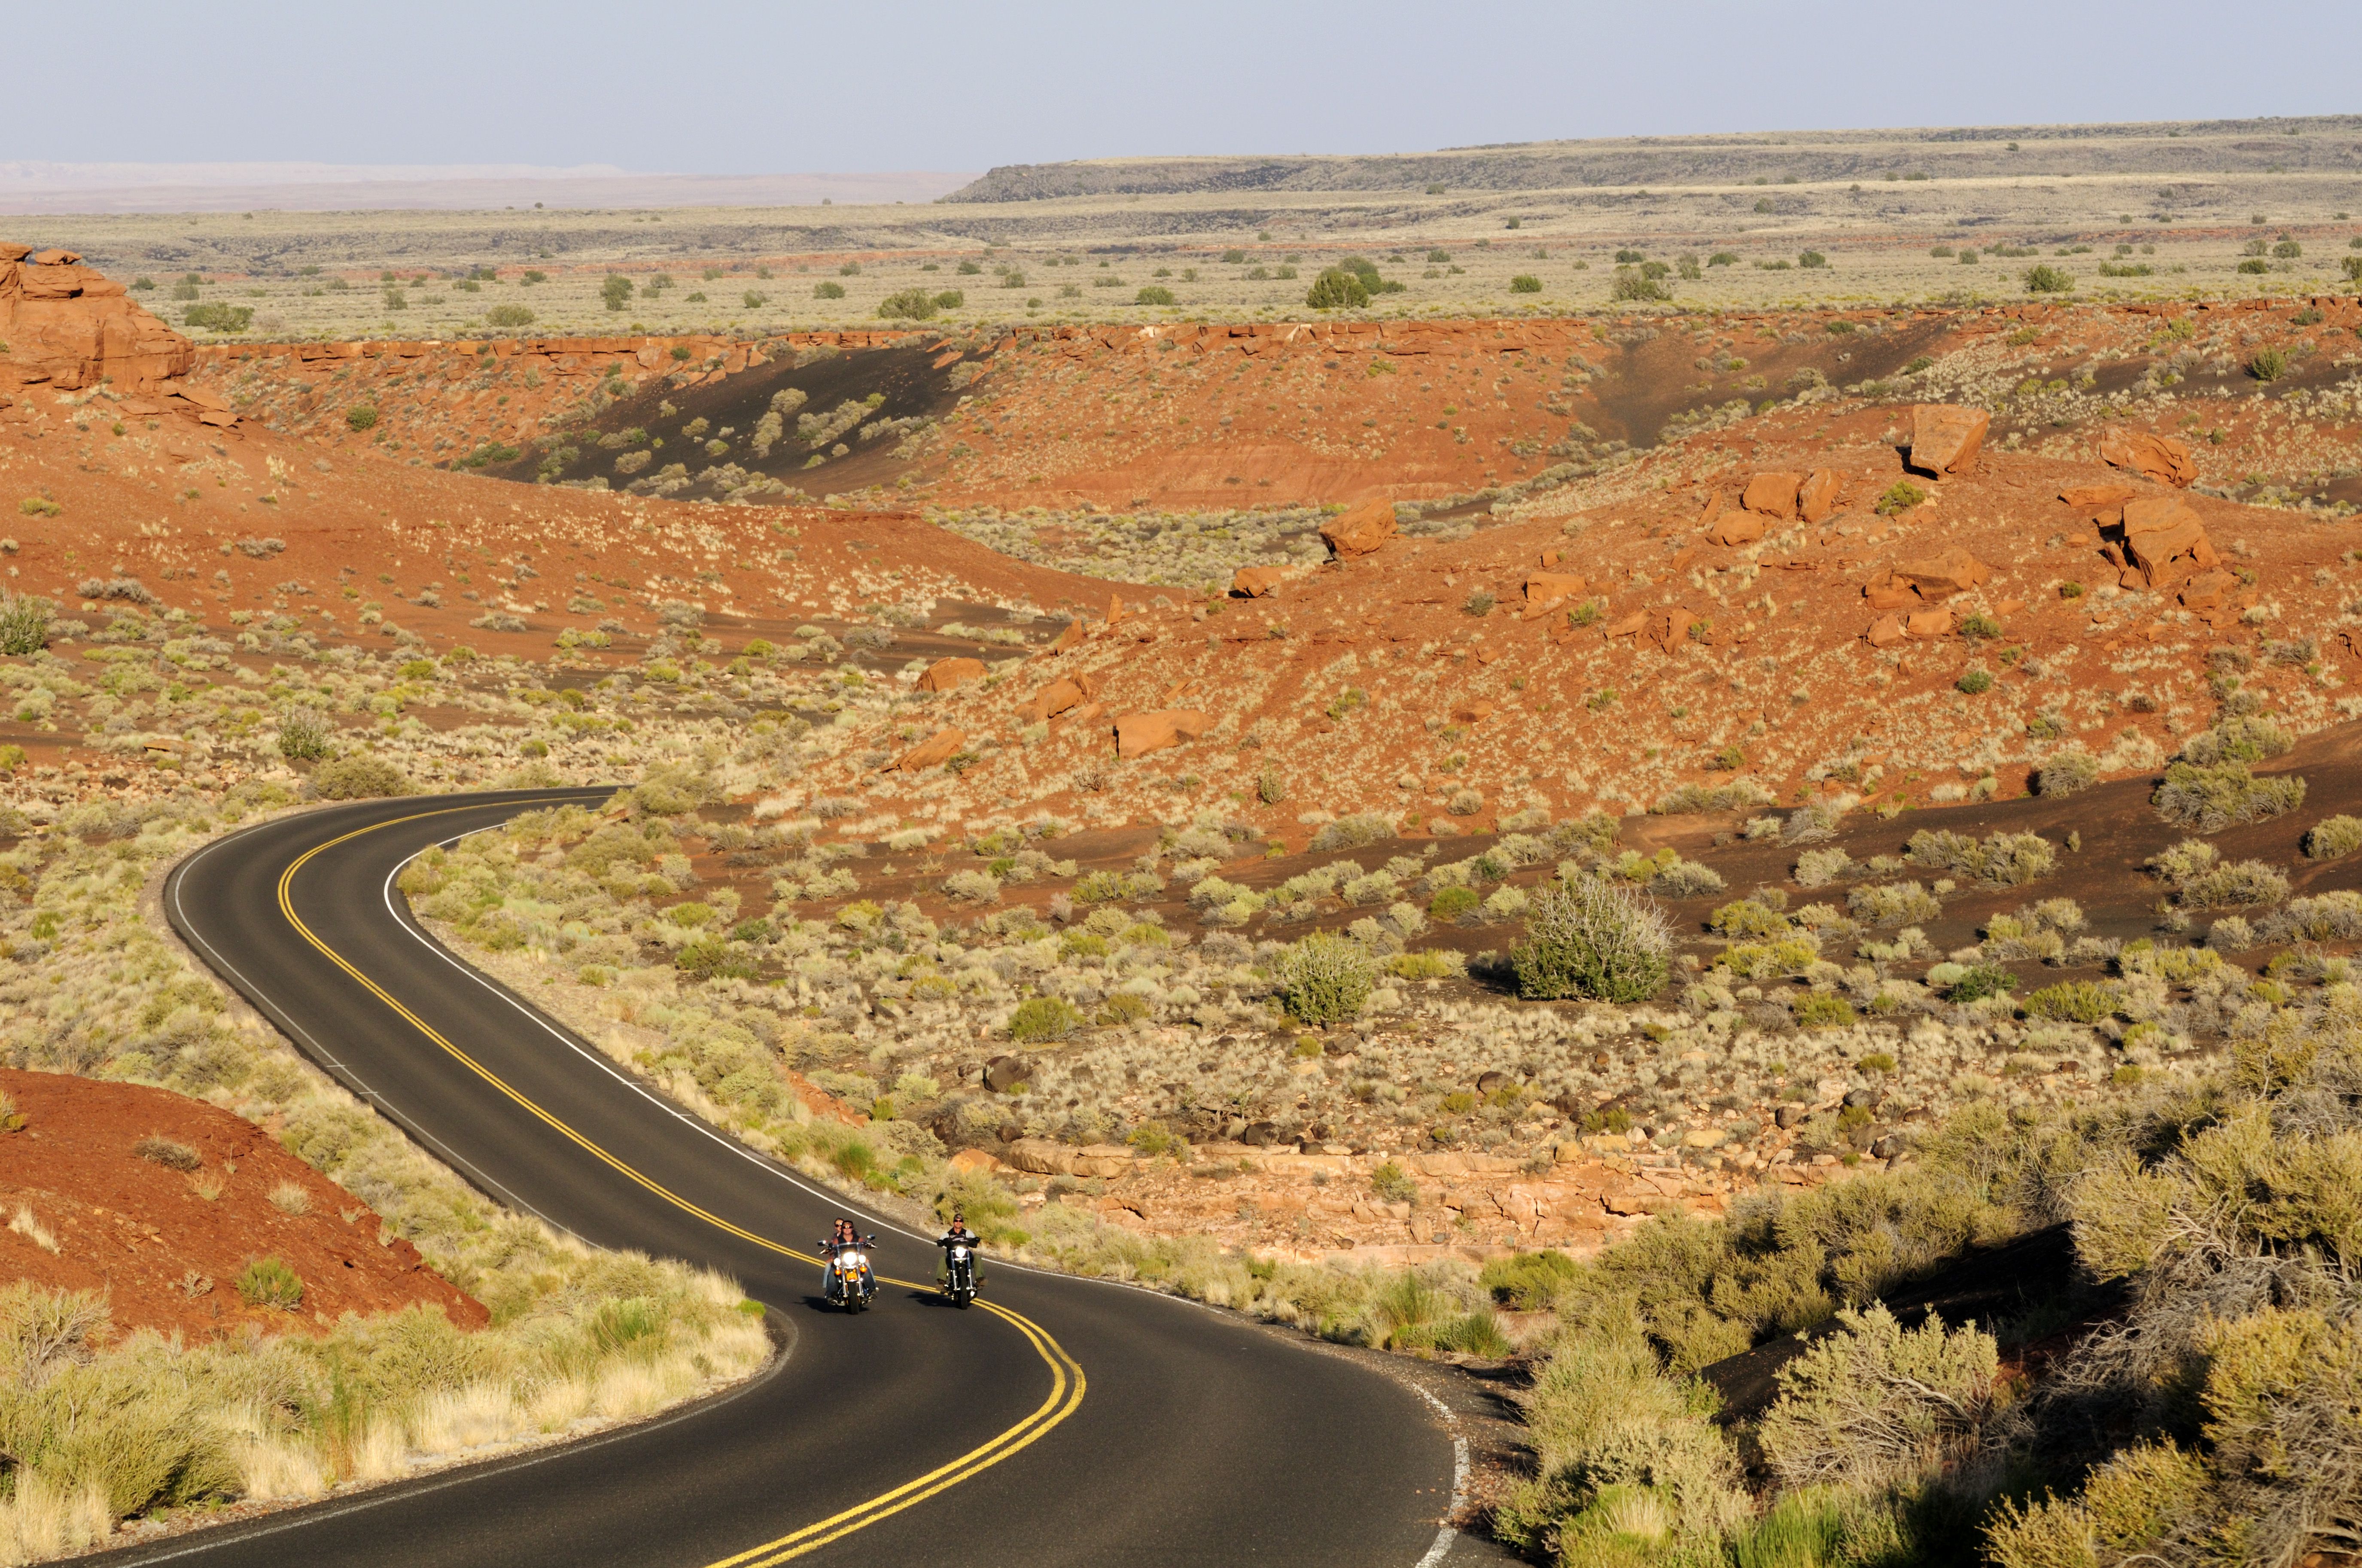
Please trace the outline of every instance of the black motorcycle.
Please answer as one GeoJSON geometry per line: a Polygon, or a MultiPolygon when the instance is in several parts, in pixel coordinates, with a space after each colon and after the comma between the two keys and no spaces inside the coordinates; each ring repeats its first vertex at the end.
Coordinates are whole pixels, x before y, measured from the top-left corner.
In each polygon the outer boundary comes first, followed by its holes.
{"type": "Polygon", "coordinates": [[[874,1244],[874,1236],[855,1243],[822,1242],[824,1299],[850,1313],[859,1313],[869,1305],[876,1293],[876,1279],[868,1260],[866,1248],[874,1244]]]}
{"type": "Polygon", "coordinates": [[[945,1252],[944,1294],[954,1305],[962,1309],[966,1309],[977,1297],[977,1277],[975,1268],[975,1243],[972,1237],[945,1237],[942,1242],[945,1252]]]}

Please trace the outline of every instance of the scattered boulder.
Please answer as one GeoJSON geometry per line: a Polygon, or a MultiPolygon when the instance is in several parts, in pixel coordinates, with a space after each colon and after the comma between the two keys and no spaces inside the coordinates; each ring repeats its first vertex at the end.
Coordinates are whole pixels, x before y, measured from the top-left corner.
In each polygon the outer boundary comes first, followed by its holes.
{"type": "Polygon", "coordinates": [[[1297,573],[1298,569],[1284,566],[1242,567],[1235,573],[1231,591],[1234,594],[1248,598],[1258,598],[1270,595],[1297,573]]]}
{"type": "Polygon", "coordinates": [[[1528,574],[1523,586],[1528,617],[1544,613],[1582,591],[1586,580],[1580,575],[1550,571],[1538,571],[1528,574]]]}
{"type": "Polygon", "coordinates": [[[2118,483],[2070,487],[2060,492],[2060,499],[2077,516],[2106,527],[2120,524],[2124,503],[2141,493],[2136,487],[2118,483]]]}
{"type": "Polygon", "coordinates": [[[1951,633],[1953,624],[1950,613],[1940,610],[1928,610],[1912,613],[1903,619],[1903,627],[1907,635],[1915,640],[1937,640],[1951,633]]]}
{"type": "Polygon", "coordinates": [[[1251,1147],[1269,1147],[1281,1142],[1280,1130],[1275,1122],[1264,1121],[1249,1123],[1240,1133],[1237,1142],[1251,1147]]]}
{"type": "Polygon", "coordinates": [[[1489,1070],[1479,1075],[1475,1084],[1475,1090],[1480,1096],[1490,1097],[1501,1089],[1511,1086],[1514,1081],[1507,1074],[1497,1070],[1489,1070]]]}
{"type": "Polygon", "coordinates": [[[1028,1079],[1030,1074],[1023,1057],[1003,1054],[993,1058],[985,1065],[984,1084],[991,1092],[1005,1094],[1028,1079]]]}
{"type": "Polygon", "coordinates": [[[1084,639],[1085,635],[1080,619],[1069,621],[1058,635],[1048,646],[1047,651],[1054,654],[1065,652],[1079,645],[1084,639]]]}
{"type": "Polygon", "coordinates": [[[9,367],[21,381],[46,381],[61,390],[81,390],[106,381],[118,392],[156,392],[164,381],[184,375],[194,364],[194,346],[129,298],[123,285],[81,265],[77,253],[53,249],[33,255],[22,245],[0,244],[0,341],[9,344],[9,367]]]}
{"type": "Polygon", "coordinates": [[[1875,610],[1901,610],[1922,604],[1935,603],[1990,581],[1992,570],[1961,547],[1953,545],[1932,558],[1898,561],[1873,577],[1863,591],[1875,610]]]}
{"type": "Polygon", "coordinates": [[[1120,757],[1131,758],[1202,737],[1211,726],[1211,717],[1198,710],[1168,710],[1121,715],[1114,722],[1120,757]]]}
{"type": "Polygon", "coordinates": [[[1806,475],[1786,472],[1768,472],[1756,474],[1747,484],[1740,503],[1747,511],[1766,516],[1793,521],[1796,517],[1799,493],[1806,480],[1806,475]]]}
{"type": "Polygon", "coordinates": [[[1337,559],[1348,559],[1374,554],[1396,536],[1396,525],[1393,502],[1385,499],[1363,502],[1322,523],[1320,536],[1337,559]]]}
{"type": "Polygon", "coordinates": [[[1840,488],[1839,477],[1834,470],[1819,469],[1812,472],[1805,478],[1797,494],[1796,505],[1803,521],[1816,524],[1827,518],[1835,508],[1840,488]]]}
{"type": "Polygon", "coordinates": [[[1748,511],[1723,513],[1706,531],[1705,536],[1709,542],[1720,546],[1734,547],[1760,541],[1767,533],[1767,525],[1762,515],[1748,511]]]}
{"type": "Polygon", "coordinates": [[[1726,502],[1724,494],[1718,490],[1708,493],[1697,518],[1697,525],[1703,529],[1711,527],[1721,516],[1725,510],[1726,502]]]}
{"type": "Polygon", "coordinates": [[[1642,635],[1668,653],[1674,651],[1687,637],[1693,626],[1698,624],[1700,618],[1685,607],[1675,605],[1648,613],[1642,635]]]}
{"type": "Polygon", "coordinates": [[[2178,596],[2180,604],[2194,611],[2211,611],[2223,608],[2238,584],[2238,580],[2229,572],[2214,569],[2200,573],[2182,586],[2178,596]]]}
{"type": "Polygon", "coordinates": [[[2100,449],[2101,459],[2109,465],[2176,488],[2186,488],[2196,480],[2198,472],[2190,446],[2180,439],[2115,427],[2104,434],[2100,449]]]}
{"type": "Polygon", "coordinates": [[[1906,634],[1898,616],[1889,613],[1875,620],[1865,634],[1865,638],[1873,647],[1885,648],[1898,646],[1906,640],[1906,634]]]}
{"type": "Polygon", "coordinates": [[[966,738],[962,731],[955,728],[944,728],[927,740],[906,751],[887,765],[883,771],[916,771],[945,763],[966,748],[966,738]]]}
{"type": "Polygon", "coordinates": [[[1972,471],[1991,422],[1985,411],[1942,404],[1918,404],[1913,408],[1913,431],[1907,466],[1923,472],[1939,476],[1964,474],[1972,471]]]}
{"type": "Polygon", "coordinates": [[[1648,621],[1648,613],[1644,611],[1635,611],[1608,624],[1605,629],[1605,636],[1611,640],[1621,637],[1637,635],[1642,631],[1648,621]]]}
{"type": "Polygon", "coordinates": [[[947,691],[983,677],[988,672],[983,662],[974,657],[954,657],[936,661],[922,673],[917,683],[918,690],[933,692],[947,691]]]}
{"type": "Polygon", "coordinates": [[[1083,685],[1074,679],[1062,678],[1043,687],[1034,694],[1026,710],[1027,723],[1037,723],[1075,708],[1087,700],[1087,692],[1083,685]]]}
{"type": "Polygon", "coordinates": [[[2208,539],[2199,514],[2177,495],[2128,500],[2124,508],[2121,547],[2124,565],[2129,574],[2136,573],[2139,586],[2153,588],[2170,586],[2220,565],[2220,558],[2208,539]]]}

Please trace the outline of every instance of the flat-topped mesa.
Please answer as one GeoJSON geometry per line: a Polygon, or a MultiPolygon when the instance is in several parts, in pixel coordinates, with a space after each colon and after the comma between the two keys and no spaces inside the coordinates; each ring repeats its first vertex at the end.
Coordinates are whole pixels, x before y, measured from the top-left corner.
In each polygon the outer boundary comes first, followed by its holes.
{"type": "Polygon", "coordinates": [[[36,253],[24,245],[0,242],[0,341],[8,347],[0,359],[0,377],[20,383],[47,382],[63,391],[79,391],[105,382],[121,392],[151,392],[160,390],[163,382],[184,375],[194,363],[194,346],[130,298],[123,285],[83,265],[74,252],[52,249],[36,253]]]}

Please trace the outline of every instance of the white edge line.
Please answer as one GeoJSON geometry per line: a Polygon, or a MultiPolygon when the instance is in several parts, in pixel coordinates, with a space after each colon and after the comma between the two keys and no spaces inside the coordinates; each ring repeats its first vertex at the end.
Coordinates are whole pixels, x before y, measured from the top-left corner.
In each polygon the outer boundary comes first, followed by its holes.
{"type": "Polygon", "coordinates": [[[1437,1537],[1415,1568],[1440,1568],[1455,1543],[1459,1533],[1450,1520],[1458,1516],[1464,1503],[1469,1464],[1467,1440],[1457,1432],[1457,1420],[1448,1407],[1429,1390],[1414,1385],[1414,1389],[1440,1416],[1452,1434],[1454,1463],[1451,1492],[1445,1523],[1440,1528],[1437,1537]]]}

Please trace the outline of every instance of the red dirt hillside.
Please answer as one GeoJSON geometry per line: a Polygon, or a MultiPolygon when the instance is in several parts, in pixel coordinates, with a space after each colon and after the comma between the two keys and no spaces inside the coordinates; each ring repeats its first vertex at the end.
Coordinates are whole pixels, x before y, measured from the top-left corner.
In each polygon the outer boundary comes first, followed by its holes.
{"type": "Polygon", "coordinates": [[[438,1308],[462,1329],[487,1323],[488,1309],[428,1269],[410,1242],[388,1236],[368,1206],[278,1146],[268,1131],[234,1115],[165,1090],[0,1068],[0,1090],[12,1101],[22,1124],[0,1137],[0,1205],[10,1221],[0,1236],[0,1278],[104,1294],[118,1332],[147,1327],[204,1340],[250,1325],[270,1331],[326,1329],[346,1313],[378,1314],[422,1303],[438,1308]],[[237,1281],[250,1262],[266,1255],[288,1264],[303,1284],[302,1304],[292,1311],[242,1300],[237,1281]]]}

